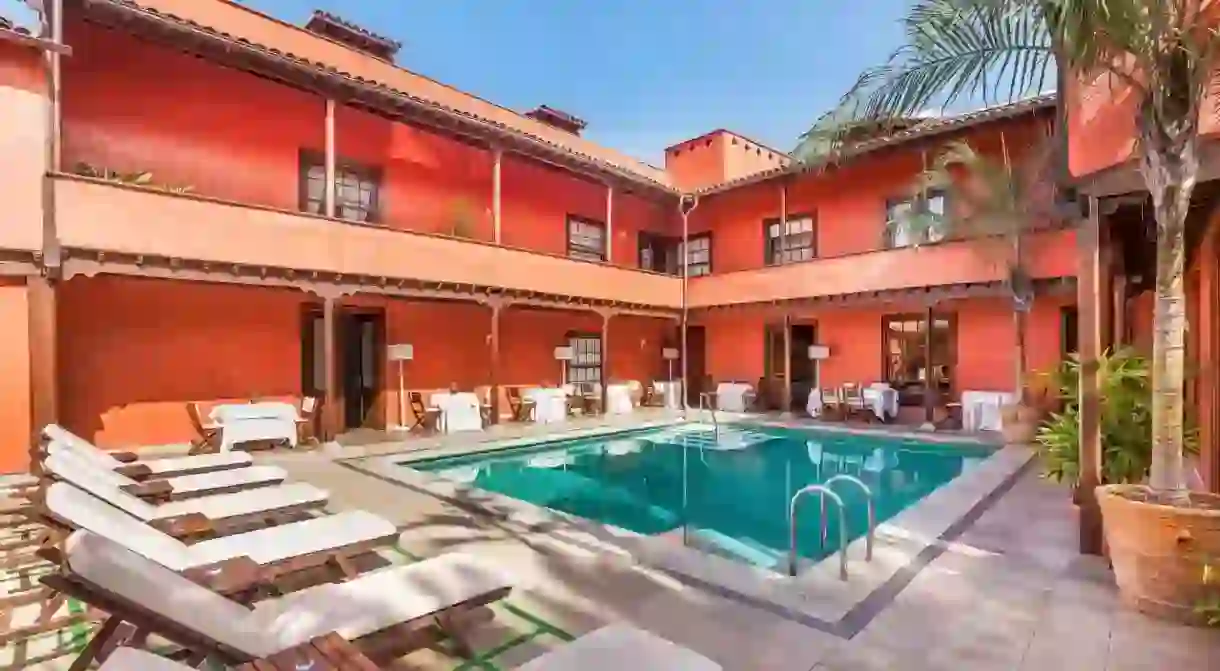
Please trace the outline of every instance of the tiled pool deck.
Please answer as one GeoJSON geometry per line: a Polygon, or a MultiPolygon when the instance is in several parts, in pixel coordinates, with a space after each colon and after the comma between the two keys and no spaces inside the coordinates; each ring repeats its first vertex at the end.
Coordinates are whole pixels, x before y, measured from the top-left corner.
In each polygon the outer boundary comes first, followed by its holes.
{"type": "MultiPolygon", "coordinates": [[[[1105,564],[1076,554],[1076,513],[1067,490],[1039,479],[1021,448],[1005,448],[975,483],[927,500],[926,514],[892,520],[871,566],[858,559],[863,551],[854,547],[851,580],[845,584],[822,567],[807,568],[798,582],[808,583],[812,601],[783,602],[781,589],[755,595],[722,571],[699,578],[679,565],[692,557],[653,556],[646,547],[625,551],[621,538],[610,539],[554,516],[525,517],[519,507],[474,491],[445,500],[378,473],[375,465],[486,448],[467,438],[455,437],[259,456],[288,470],[291,478],[329,489],[334,510],[362,508],[388,517],[404,530],[404,551],[422,557],[457,548],[493,559],[519,577],[520,587],[475,641],[481,659],[463,665],[439,651],[421,651],[402,660],[399,669],[508,669],[547,649],[609,622],[625,621],[698,651],[734,671],[997,669],[1044,671],[1156,670],[1189,671],[1220,668],[1220,634],[1156,622],[1120,608],[1105,564]]],[[[0,649],[0,668],[21,658],[20,668],[66,669],[70,658],[44,650],[72,647],[73,634],[60,632],[43,640],[0,649]]],[[[539,427],[500,429],[497,438],[539,435],[539,427]]],[[[641,419],[611,421],[620,429],[641,419]]],[[[666,545],[684,555],[681,545],[666,545]]]]}

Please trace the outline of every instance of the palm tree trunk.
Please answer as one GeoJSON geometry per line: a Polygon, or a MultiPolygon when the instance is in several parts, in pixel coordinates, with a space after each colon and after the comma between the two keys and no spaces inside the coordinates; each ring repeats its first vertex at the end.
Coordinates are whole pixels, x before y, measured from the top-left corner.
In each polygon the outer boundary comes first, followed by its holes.
{"type": "Polygon", "coordinates": [[[1017,228],[1013,235],[1012,245],[1013,257],[1013,264],[1010,276],[1013,282],[1014,316],[1014,327],[1016,339],[1015,366],[1016,400],[1021,407],[1027,403],[1026,382],[1028,371],[1027,348],[1027,312],[1030,305],[1021,303],[1026,297],[1016,295],[1018,290],[1024,291],[1025,287],[1016,287],[1016,281],[1019,272],[1023,275],[1023,253],[1021,229],[1017,228]]]}
{"type": "Polygon", "coordinates": [[[1185,242],[1185,222],[1199,168],[1197,133],[1184,128],[1198,125],[1189,121],[1178,124],[1143,109],[1139,120],[1141,147],[1141,171],[1152,197],[1157,226],[1156,259],[1156,285],[1152,371],[1153,385],[1152,410],[1152,457],[1150,484],[1154,490],[1181,492],[1186,489],[1183,464],[1183,388],[1185,349],[1186,308],[1184,284],[1186,247],[1185,242]]]}

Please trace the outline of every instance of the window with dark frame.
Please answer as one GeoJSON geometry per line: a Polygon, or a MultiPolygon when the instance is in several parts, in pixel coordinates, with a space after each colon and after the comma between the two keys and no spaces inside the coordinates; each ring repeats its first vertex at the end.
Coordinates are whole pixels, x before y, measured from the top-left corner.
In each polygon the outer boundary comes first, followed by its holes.
{"type": "Polygon", "coordinates": [[[567,232],[568,236],[567,257],[592,261],[606,261],[606,228],[604,223],[572,216],[567,218],[567,232]]]}
{"type": "Polygon", "coordinates": [[[816,223],[814,215],[793,215],[788,217],[786,224],[786,234],[781,229],[780,218],[764,219],[765,265],[779,265],[810,260],[816,257],[816,223]]]}
{"type": "MultiPolygon", "coordinates": [[[[689,248],[687,251],[688,277],[697,277],[711,274],[712,268],[712,257],[711,246],[712,242],[710,232],[688,237],[689,248]]],[[[683,244],[678,241],[676,249],[676,257],[680,262],[683,252],[683,244]]],[[[681,267],[679,266],[676,274],[681,275],[681,267]]]]}
{"type": "MultiPolygon", "coordinates": [[[[345,161],[337,161],[335,168],[335,217],[343,219],[371,223],[378,222],[378,206],[380,186],[380,171],[345,161]]],[[[325,160],[322,155],[307,151],[301,153],[301,211],[316,214],[325,214],[325,160]]]]}
{"type": "MultiPolygon", "coordinates": [[[[927,325],[926,314],[898,314],[882,316],[883,363],[883,379],[900,392],[900,401],[906,404],[922,404],[923,394],[928,374],[925,358],[925,341],[927,325]]],[[[932,376],[933,387],[939,392],[946,393],[952,388],[953,370],[956,360],[955,344],[956,340],[956,321],[951,315],[934,314],[931,340],[932,376]]]]}
{"type": "Polygon", "coordinates": [[[601,382],[602,344],[600,337],[596,335],[574,333],[569,335],[568,344],[572,351],[572,357],[568,365],[568,382],[572,384],[579,384],[586,385],[601,382]]]}
{"type": "Polygon", "coordinates": [[[886,202],[886,213],[884,243],[886,248],[898,248],[938,242],[944,239],[944,231],[922,225],[917,228],[911,224],[916,217],[928,214],[943,218],[947,212],[947,194],[943,189],[929,190],[923,197],[914,197],[902,199],[892,199],[886,202]]]}

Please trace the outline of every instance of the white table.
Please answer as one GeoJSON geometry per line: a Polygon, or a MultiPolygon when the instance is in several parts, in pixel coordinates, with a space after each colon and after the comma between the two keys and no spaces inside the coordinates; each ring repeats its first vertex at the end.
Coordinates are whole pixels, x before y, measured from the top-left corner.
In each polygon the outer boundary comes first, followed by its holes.
{"type": "Polygon", "coordinates": [[[482,421],[481,402],[477,395],[471,392],[464,392],[452,393],[445,392],[436,394],[431,397],[431,403],[433,407],[439,410],[437,429],[446,434],[464,431],[483,431],[482,421]]]}
{"type": "Polygon", "coordinates": [[[963,429],[967,431],[1002,431],[1002,419],[1001,408],[1015,402],[1015,393],[1004,392],[967,390],[962,392],[961,399],[963,429]]]}
{"type": "Polygon", "coordinates": [[[563,388],[527,388],[522,393],[522,397],[534,401],[534,421],[539,424],[555,423],[565,421],[567,416],[566,394],[563,388]]]}
{"type": "Polygon", "coordinates": [[[625,384],[609,384],[606,388],[606,407],[604,411],[607,415],[630,414],[634,409],[629,386],[625,384]]]}
{"type": "Polygon", "coordinates": [[[224,404],[215,406],[210,413],[210,417],[221,432],[220,452],[231,451],[236,444],[254,441],[286,441],[293,448],[297,447],[298,433],[297,425],[301,420],[296,409],[292,404],[280,402],[245,404],[224,404]]]}
{"type": "Polygon", "coordinates": [[[725,382],[718,384],[716,394],[716,409],[733,412],[744,412],[746,405],[746,395],[753,392],[753,386],[747,383],[725,382]]]}
{"type": "Polygon", "coordinates": [[[665,408],[677,410],[682,408],[681,389],[681,381],[654,381],[653,385],[657,393],[663,395],[665,408]]]}

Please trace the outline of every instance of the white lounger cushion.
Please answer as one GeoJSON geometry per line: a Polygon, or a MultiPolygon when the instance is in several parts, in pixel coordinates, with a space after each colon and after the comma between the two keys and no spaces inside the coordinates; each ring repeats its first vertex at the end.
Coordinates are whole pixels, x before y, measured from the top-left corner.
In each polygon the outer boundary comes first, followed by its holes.
{"type": "Polygon", "coordinates": [[[512,585],[494,567],[467,555],[449,554],[409,565],[393,567],[365,574],[343,583],[322,585],[258,603],[252,611],[98,535],[78,530],[67,538],[64,548],[70,570],[92,584],[207,637],[259,659],[333,631],[352,640],[408,620],[424,617],[448,607],[512,585]]]}
{"type": "Polygon", "coordinates": [[[264,565],[278,562],[312,553],[341,549],[355,544],[391,536],[397,532],[393,523],[365,511],[346,512],[187,544],[158,530],[68,483],[56,482],[47,489],[46,505],[51,514],[78,529],[84,529],[115,541],[138,554],[176,572],[242,556],[264,565]]]}
{"type": "Polygon", "coordinates": [[[642,671],[721,671],[721,666],[690,650],[647,632],[627,625],[615,624],[594,631],[520,666],[517,671],[642,671]]]}
{"type": "MultiPolygon", "coordinates": [[[[159,474],[189,471],[216,470],[249,465],[253,460],[249,453],[214,453],[190,456],[141,460],[136,462],[150,469],[153,474],[159,474]]],[[[113,469],[125,465],[106,452],[84,439],[55,424],[49,424],[42,430],[49,438],[69,444],[88,459],[107,469],[113,469]]]]}
{"type": "MultiPolygon", "coordinates": [[[[162,478],[171,488],[174,495],[188,495],[193,493],[234,488],[244,488],[261,484],[276,483],[285,480],[287,475],[283,469],[272,466],[250,466],[243,468],[234,468],[162,478]]],[[[88,461],[95,466],[100,476],[119,487],[136,484],[136,481],[116,471],[95,462],[89,458],[87,453],[75,447],[70,443],[53,438],[48,444],[47,449],[48,454],[55,454],[62,451],[66,451],[77,457],[79,461],[88,461]]]]}
{"type": "Polygon", "coordinates": [[[97,671],[192,671],[190,667],[165,658],[147,651],[129,647],[120,647],[113,651],[97,671]]]}
{"type": "Polygon", "coordinates": [[[213,521],[300,506],[322,504],[328,499],[328,492],[304,483],[271,486],[233,493],[207,496],[154,505],[121,489],[113,480],[114,473],[101,469],[77,456],[75,452],[61,451],[47,455],[44,461],[45,468],[62,480],[67,481],[142,520],[148,521],[199,512],[213,521]]]}

